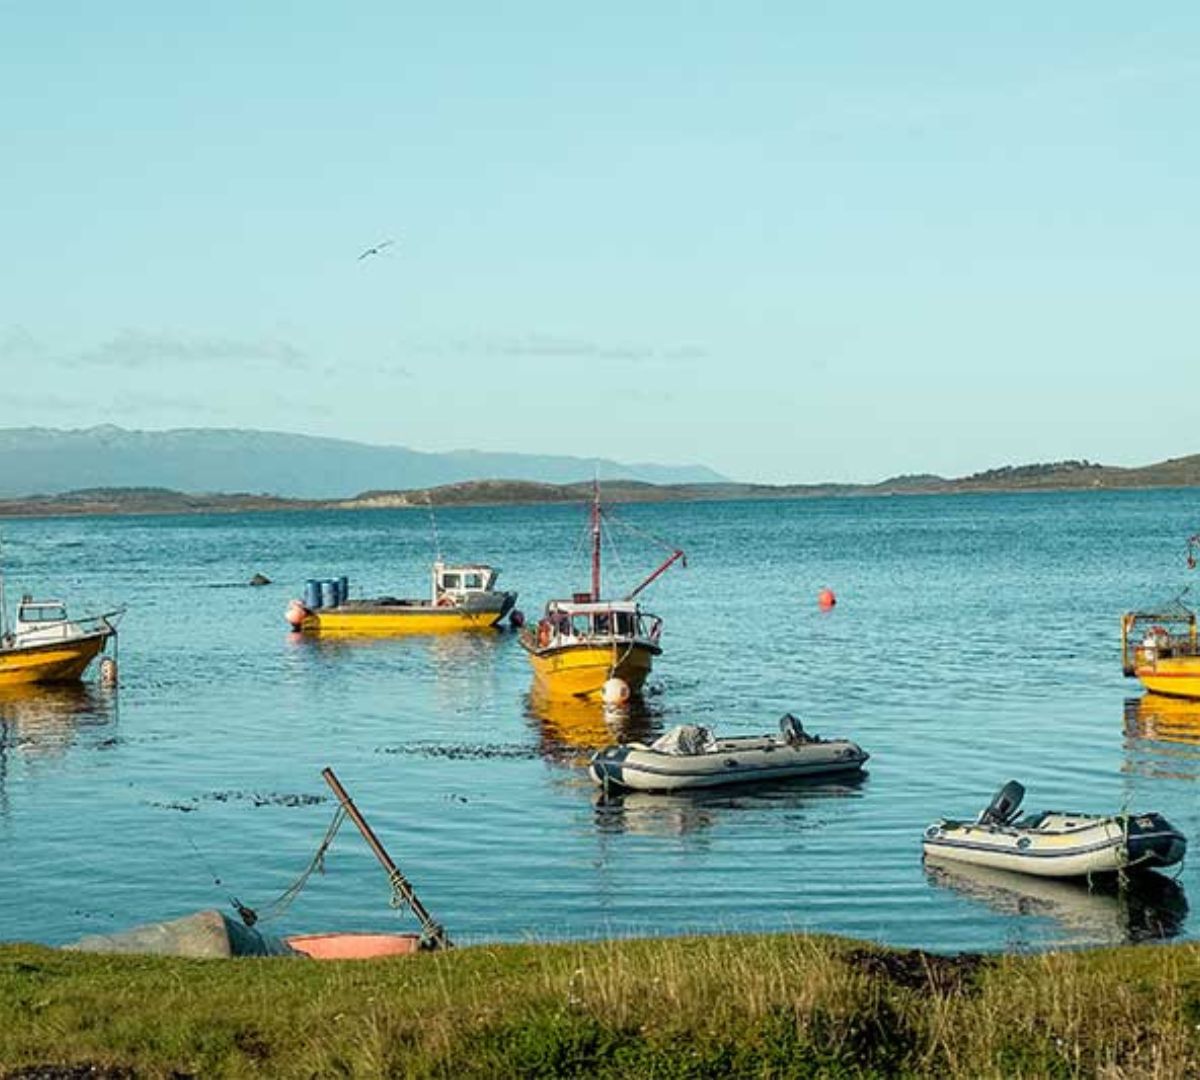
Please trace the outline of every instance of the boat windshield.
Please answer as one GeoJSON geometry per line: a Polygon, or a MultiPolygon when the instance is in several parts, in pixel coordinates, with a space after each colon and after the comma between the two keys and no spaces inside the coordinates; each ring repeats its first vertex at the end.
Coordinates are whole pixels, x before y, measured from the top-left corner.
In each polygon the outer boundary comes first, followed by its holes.
{"type": "Polygon", "coordinates": [[[17,618],[20,623],[37,623],[41,624],[67,621],[65,605],[49,603],[47,604],[23,604],[18,608],[17,618]]]}
{"type": "Polygon", "coordinates": [[[434,589],[435,597],[445,592],[457,594],[478,593],[491,590],[499,573],[495,568],[484,566],[466,566],[444,567],[440,564],[434,564],[434,589]]]}
{"type": "Polygon", "coordinates": [[[591,640],[627,642],[637,640],[656,642],[661,634],[661,618],[632,609],[593,608],[586,611],[551,610],[538,626],[542,643],[567,643],[591,640]]]}

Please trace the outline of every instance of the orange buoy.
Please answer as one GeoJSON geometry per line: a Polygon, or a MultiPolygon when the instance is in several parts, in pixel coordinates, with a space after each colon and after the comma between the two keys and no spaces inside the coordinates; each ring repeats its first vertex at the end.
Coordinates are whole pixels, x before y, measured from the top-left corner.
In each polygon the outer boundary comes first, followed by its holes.
{"type": "Polygon", "coordinates": [[[293,631],[299,631],[305,618],[310,614],[309,609],[299,600],[294,599],[290,602],[284,617],[293,631]]]}
{"type": "Polygon", "coordinates": [[[817,600],[819,609],[826,612],[835,606],[837,601],[833,590],[827,587],[823,587],[818,594],[817,600]]]}

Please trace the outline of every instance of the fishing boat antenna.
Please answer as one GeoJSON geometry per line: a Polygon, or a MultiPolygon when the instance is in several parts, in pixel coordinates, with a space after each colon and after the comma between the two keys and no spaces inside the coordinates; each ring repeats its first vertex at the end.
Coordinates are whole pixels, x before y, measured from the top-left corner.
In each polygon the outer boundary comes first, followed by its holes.
{"type": "Polygon", "coordinates": [[[592,602],[598,602],[601,597],[601,526],[600,493],[598,478],[594,475],[593,484],[593,499],[591,513],[592,556],[592,602]]]}
{"type": "Polygon", "coordinates": [[[3,554],[3,543],[2,536],[0,536],[0,642],[8,636],[8,621],[5,588],[5,578],[3,554]]]}
{"type": "Polygon", "coordinates": [[[432,948],[451,948],[452,944],[441,925],[437,923],[417,897],[412,887],[373,832],[343,787],[331,768],[327,767],[321,771],[323,777],[347,815],[357,827],[379,862],[387,872],[395,903],[408,905],[421,924],[423,940],[432,948]]]}
{"type": "Polygon", "coordinates": [[[440,547],[440,539],[437,527],[431,494],[427,490],[426,498],[435,550],[435,561],[442,562],[442,555],[440,547]]]}

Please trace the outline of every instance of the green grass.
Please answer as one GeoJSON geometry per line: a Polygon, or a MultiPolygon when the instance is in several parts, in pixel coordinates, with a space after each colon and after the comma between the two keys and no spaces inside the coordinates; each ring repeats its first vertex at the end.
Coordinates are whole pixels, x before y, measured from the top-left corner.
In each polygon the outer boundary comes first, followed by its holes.
{"type": "Polygon", "coordinates": [[[951,958],[890,951],[840,939],[779,935],[482,947],[371,962],[326,964],[288,959],[194,960],[89,956],[29,946],[0,947],[0,1076],[17,1075],[32,1065],[96,1066],[98,1076],[197,1077],[637,1077],[642,1078],[872,1076],[1044,1077],[1048,1076],[1181,1077],[1200,1075],[1200,948],[1188,944],[1038,955],[951,958]]]}

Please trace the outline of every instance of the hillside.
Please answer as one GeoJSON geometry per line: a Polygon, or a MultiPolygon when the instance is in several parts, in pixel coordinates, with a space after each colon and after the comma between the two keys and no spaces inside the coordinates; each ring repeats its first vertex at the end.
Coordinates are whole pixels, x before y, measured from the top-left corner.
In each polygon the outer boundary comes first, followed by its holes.
{"type": "MultiPolygon", "coordinates": [[[[1077,461],[999,467],[953,480],[932,475],[900,476],[869,485],[836,484],[780,485],[720,483],[656,484],[631,479],[602,481],[599,487],[606,502],[761,500],[812,498],[1082,490],[1108,490],[1165,487],[1200,487],[1200,454],[1143,467],[1118,468],[1077,461]]],[[[167,514],[319,509],[356,510],[436,506],[500,505],[582,502],[590,498],[592,481],[558,484],[506,479],[486,479],[404,490],[372,489],[350,497],[330,499],[293,499],[253,494],[192,494],[161,488],[101,488],[0,500],[0,516],[67,516],[93,514],[167,514]]]]}

